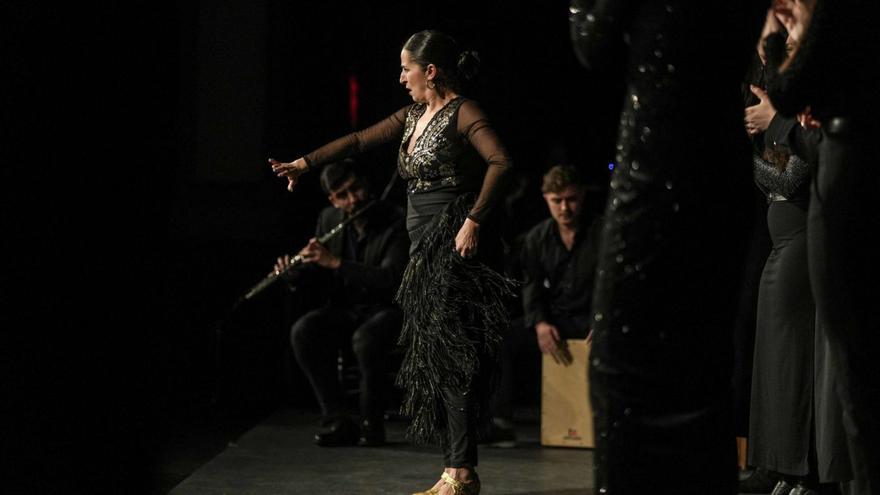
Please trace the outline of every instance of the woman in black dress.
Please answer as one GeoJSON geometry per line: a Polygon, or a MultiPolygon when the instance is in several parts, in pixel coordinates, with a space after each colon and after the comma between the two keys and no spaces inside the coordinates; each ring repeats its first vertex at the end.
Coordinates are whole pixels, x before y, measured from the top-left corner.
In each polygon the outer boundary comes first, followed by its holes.
{"type": "Polygon", "coordinates": [[[808,460],[813,417],[813,369],[815,330],[815,313],[807,267],[806,238],[806,217],[809,200],[809,166],[803,158],[782,149],[778,139],[767,139],[778,144],[771,149],[777,157],[771,162],[756,154],[754,158],[755,179],[769,202],[767,217],[773,248],[765,264],[759,288],[751,399],[749,441],[749,464],[790,476],[805,476],[809,473],[808,460]]]}
{"type": "Polygon", "coordinates": [[[487,403],[498,366],[498,354],[502,336],[509,324],[504,299],[511,294],[511,283],[496,269],[500,239],[495,207],[501,196],[502,182],[510,167],[508,155],[478,104],[460,95],[461,84],[475,75],[479,61],[475,53],[461,50],[452,38],[436,31],[422,31],[411,36],[402,49],[400,83],[404,85],[415,102],[367,129],[344,136],[290,163],[269,160],[276,174],[288,178],[290,191],[304,172],[382,144],[399,140],[398,171],[408,184],[407,226],[411,241],[411,258],[396,298],[405,313],[401,341],[407,352],[397,382],[407,389],[402,412],[412,418],[409,434],[415,441],[440,443],[444,454],[444,473],[427,494],[477,494],[481,488],[477,472],[477,432],[489,418],[487,403]]]}
{"type": "MultiPolygon", "coordinates": [[[[773,105],[782,115],[799,118],[809,127],[816,127],[821,135],[811,189],[811,196],[807,220],[807,245],[810,280],[817,311],[818,327],[826,332],[831,358],[839,373],[840,383],[836,388],[842,406],[854,481],[851,493],[880,494],[880,376],[877,372],[877,356],[880,351],[880,307],[877,303],[880,269],[874,237],[880,226],[875,197],[880,187],[880,177],[876,165],[876,137],[879,129],[873,104],[880,79],[867,61],[875,59],[880,50],[880,36],[870,21],[880,16],[880,4],[870,0],[789,0],[776,5],[777,13],[788,31],[804,33],[803,40],[789,56],[783,53],[777,58],[784,59],[777,70],[769,71],[768,92],[773,105]]],[[[783,52],[784,39],[779,33],[767,37],[768,51],[783,52]]]]}

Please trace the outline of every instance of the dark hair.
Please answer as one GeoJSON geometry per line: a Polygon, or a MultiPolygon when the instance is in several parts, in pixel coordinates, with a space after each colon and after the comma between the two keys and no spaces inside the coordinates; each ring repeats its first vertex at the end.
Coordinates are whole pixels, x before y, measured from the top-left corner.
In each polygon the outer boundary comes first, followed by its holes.
{"type": "Polygon", "coordinates": [[[462,51],[457,43],[450,35],[434,30],[425,30],[414,34],[407,40],[403,47],[409,53],[412,60],[423,68],[430,64],[438,68],[438,75],[435,79],[435,83],[441,87],[459,91],[463,85],[473,80],[479,71],[480,61],[478,53],[474,51],[462,51]]]}
{"type": "Polygon", "coordinates": [[[581,175],[575,167],[571,165],[564,164],[552,167],[543,177],[543,181],[541,189],[543,193],[558,193],[570,186],[583,187],[585,183],[581,175]]]}
{"type": "Polygon", "coordinates": [[[341,161],[328,164],[322,168],[320,176],[320,184],[325,193],[329,194],[340,187],[346,181],[350,178],[354,177],[359,180],[364,181],[358,172],[354,160],[348,158],[341,161]]]}
{"type": "Polygon", "coordinates": [[[749,85],[757,86],[762,89],[766,90],[766,69],[757,52],[755,52],[750,63],[743,82],[741,90],[744,102],[744,107],[748,107],[756,105],[760,102],[759,98],[751,92],[749,85]]]}

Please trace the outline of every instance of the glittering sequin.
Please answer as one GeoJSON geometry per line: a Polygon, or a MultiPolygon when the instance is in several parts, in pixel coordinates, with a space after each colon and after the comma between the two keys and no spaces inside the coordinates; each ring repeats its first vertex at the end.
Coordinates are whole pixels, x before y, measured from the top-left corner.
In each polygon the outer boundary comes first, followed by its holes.
{"type": "Polygon", "coordinates": [[[419,118],[423,116],[426,110],[426,104],[414,105],[407,115],[405,124],[403,137],[398,156],[398,169],[401,177],[408,181],[407,188],[410,193],[421,192],[445,186],[459,186],[462,180],[462,172],[457,169],[458,157],[466,150],[467,144],[455,134],[456,117],[458,109],[465,99],[457,98],[448,103],[433,116],[415,142],[412,153],[406,152],[419,118]]]}

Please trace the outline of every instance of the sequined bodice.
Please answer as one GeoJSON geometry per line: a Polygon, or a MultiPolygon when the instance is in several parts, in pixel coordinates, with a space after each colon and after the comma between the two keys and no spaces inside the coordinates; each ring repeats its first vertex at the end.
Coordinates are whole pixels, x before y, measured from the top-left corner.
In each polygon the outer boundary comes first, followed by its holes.
{"type": "Polygon", "coordinates": [[[408,192],[422,192],[447,187],[460,186],[464,181],[461,158],[467,149],[467,143],[459,134],[456,128],[457,111],[465,100],[460,97],[449,102],[433,116],[417,139],[410,154],[407,150],[419,118],[423,116],[426,110],[426,104],[418,104],[411,106],[406,116],[402,141],[399,149],[398,166],[400,176],[407,181],[408,192]]]}
{"type": "Polygon", "coordinates": [[[351,133],[324,145],[302,157],[310,167],[317,167],[355,155],[380,144],[400,140],[398,167],[400,176],[408,181],[408,193],[439,191],[456,195],[469,192],[478,194],[469,216],[478,223],[487,219],[493,207],[503,198],[502,187],[503,179],[511,166],[509,156],[489,123],[488,119],[475,102],[466,98],[458,97],[452,99],[432,117],[421,134],[413,144],[412,153],[407,153],[418,120],[425,115],[427,105],[418,103],[406,106],[383,120],[365,129],[351,133]]]}

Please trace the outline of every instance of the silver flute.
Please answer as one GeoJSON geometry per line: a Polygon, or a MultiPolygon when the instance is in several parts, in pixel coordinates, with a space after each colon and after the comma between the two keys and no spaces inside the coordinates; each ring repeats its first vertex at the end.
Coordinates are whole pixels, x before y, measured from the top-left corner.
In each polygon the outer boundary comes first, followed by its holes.
{"type": "MultiPolygon", "coordinates": [[[[304,258],[298,254],[281,270],[276,270],[272,272],[254,286],[243,296],[242,300],[250,300],[271,285],[277,280],[298,267],[304,263],[304,258]]],[[[350,223],[362,215],[376,203],[376,200],[372,200],[363,206],[319,238],[317,240],[319,243],[324,244],[337,235],[350,223]]]]}

